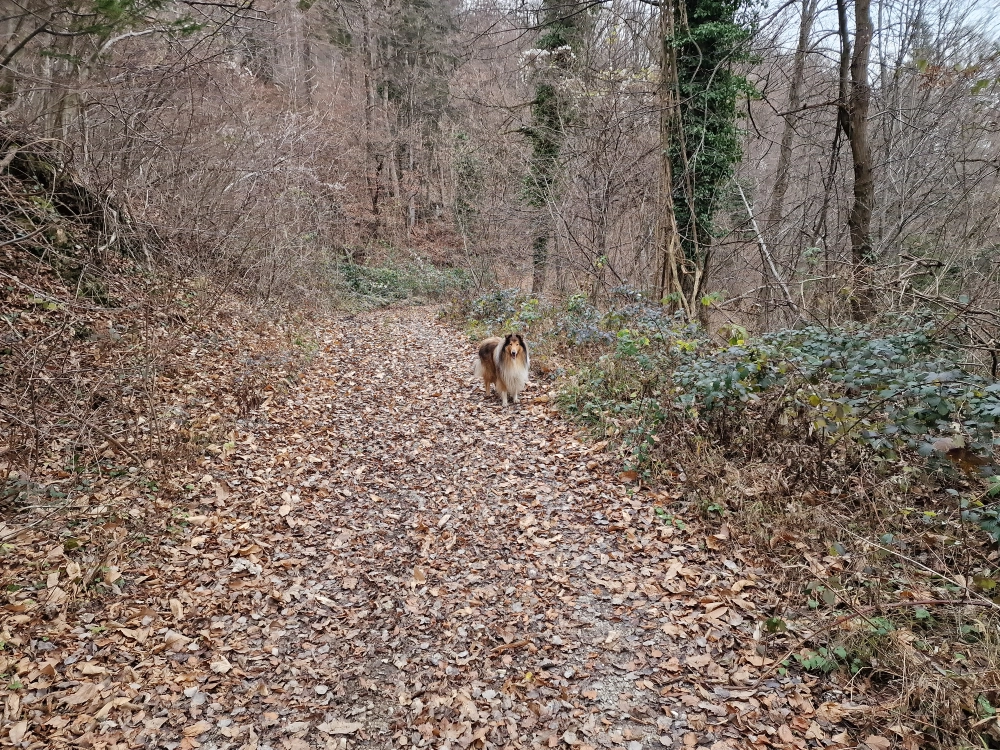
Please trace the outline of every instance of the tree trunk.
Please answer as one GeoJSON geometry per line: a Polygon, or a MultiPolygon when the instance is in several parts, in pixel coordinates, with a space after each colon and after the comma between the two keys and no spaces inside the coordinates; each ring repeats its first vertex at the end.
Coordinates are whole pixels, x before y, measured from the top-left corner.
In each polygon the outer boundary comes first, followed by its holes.
{"type": "Polygon", "coordinates": [[[378,105],[377,89],[375,83],[376,57],[373,24],[369,8],[364,7],[362,12],[360,56],[363,78],[365,102],[364,107],[364,140],[365,156],[364,171],[368,195],[371,205],[372,218],[364,225],[365,230],[361,238],[366,243],[372,241],[379,235],[381,227],[380,204],[383,160],[376,143],[376,112],[378,105]]]}
{"type": "MultiPolygon", "coordinates": [[[[849,63],[849,94],[844,97],[844,60],[842,60],[841,100],[839,107],[839,121],[851,147],[854,172],[853,201],[848,218],[851,246],[851,260],[854,288],[851,304],[853,317],[860,320],[869,318],[874,311],[871,284],[873,253],[871,230],[875,187],[868,125],[871,91],[868,79],[869,60],[873,29],[870,14],[870,0],[855,0],[855,40],[849,63]]],[[[838,0],[838,13],[840,18],[842,39],[847,35],[845,0],[838,0]]],[[[844,52],[850,49],[850,44],[844,44],[844,52]]]]}
{"type": "Polygon", "coordinates": [[[689,313],[681,283],[682,253],[673,202],[673,178],[670,151],[671,138],[675,130],[680,128],[679,98],[677,89],[676,48],[668,42],[674,36],[674,3],[665,1],[661,4],[660,21],[660,36],[661,74],[658,89],[660,116],[659,128],[660,150],[659,199],[656,233],[656,244],[660,255],[656,282],[658,298],[673,309],[683,308],[689,313]]]}
{"type": "MultiPolygon", "coordinates": [[[[818,0],[803,0],[798,38],[789,85],[788,101],[775,176],[775,182],[765,222],[765,231],[769,234],[772,247],[777,254],[780,224],[784,206],[784,200],[789,184],[794,140],[801,113],[801,91],[810,36],[818,5],[818,0]]],[[[762,257],[762,274],[764,281],[758,300],[760,305],[759,323],[763,330],[769,327],[770,284],[767,280],[770,259],[762,257]]],[[[783,281],[776,277],[774,281],[780,285],[783,281]]]]}
{"type": "Polygon", "coordinates": [[[552,216],[553,193],[558,176],[559,157],[565,138],[565,128],[571,115],[570,100],[559,84],[574,67],[574,55],[581,49],[589,24],[585,6],[574,0],[563,4],[560,0],[543,0],[540,10],[541,16],[539,46],[551,56],[541,63],[532,104],[532,125],[520,129],[532,144],[531,168],[527,189],[527,202],[535,211],[535,235],[532,242],[532,294],[539,295],[544,290],[548,261],[550,240],[554,232],[552,216]]]}
{"type": "Polygon", "coordinates": [[[784,199],[789,184],[794,136],[801,114],[801,91],[810,36],[818,5],[818,0],[803,0],[798,39],[789,87],[787,113],[784,118],[784,123],[774,187],[765,225],[773,238],[782,215],[784,199]]]}
{"type": "Polygon", "coordinates": [[[538,230],[533,241],[532,254],[532,265],[533,271],[531,292],[533,296],[538,296],[542,294],[544,290],[548,265],[548,248],[549,238],[548,233],[543,230],[538,230]]]}

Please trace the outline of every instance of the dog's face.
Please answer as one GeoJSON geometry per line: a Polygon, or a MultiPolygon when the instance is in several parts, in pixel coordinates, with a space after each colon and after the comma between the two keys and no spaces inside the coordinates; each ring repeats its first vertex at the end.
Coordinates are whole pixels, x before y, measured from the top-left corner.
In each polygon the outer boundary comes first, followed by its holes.
{"type": "Polygon", "coordinates": [[[510,334],[505,338],[504,347],[505,351],[511,359],[516,360],[526,350],[522,336],[519,334],[510,334]]]}

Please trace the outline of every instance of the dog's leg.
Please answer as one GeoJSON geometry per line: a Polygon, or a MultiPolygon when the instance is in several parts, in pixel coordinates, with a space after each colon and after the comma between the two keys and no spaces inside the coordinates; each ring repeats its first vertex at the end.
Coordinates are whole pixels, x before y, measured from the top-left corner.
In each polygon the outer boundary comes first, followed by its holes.
{"type": "Polygon", "coordinates": [[[515,392],[511,395],[513,395],[513,402],[515,403],[519,403],[519,392],[515,392]]]}
{"type": "Polygon", "coordinates": [[[508,404],[508,395],[506,391],[500,391],[501,398],[502,402],[502,404],[505,408],[508,404]]]}
{"type": "Polygon", "coordinates": [[[491,382],[488,377],[484,377],[483,383],[484,383],[485,396],[486,400],[490,398],[490,392],[491,382]]]}

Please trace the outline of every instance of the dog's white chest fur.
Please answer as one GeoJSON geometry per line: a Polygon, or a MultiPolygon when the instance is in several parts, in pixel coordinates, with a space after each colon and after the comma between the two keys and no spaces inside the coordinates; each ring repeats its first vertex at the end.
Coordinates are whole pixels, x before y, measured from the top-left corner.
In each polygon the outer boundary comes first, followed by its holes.
{"type": "Polygon", "coordinates": [[[525,351],[525,362],[523,366],[519,361],[509,362],[502,359],[499,346],[494,352],[494,361],[508,392],[516,398],[519,393],[524,390],[528,379],[530,367],[530,358],[525,351]]]}
{"type": "Polygon", "coordinates": [[[528,379],[530,367],[530,357],[526,350],[524,364],[516,360],[512,362],[503,358],[501,348],[497,347],[494,352],[494,361],[504,388],[501,392],[502,401],[506,406],[508,393],[513,398],[514,402],[519,402],[519,393],[525,389],[528,379]]]}

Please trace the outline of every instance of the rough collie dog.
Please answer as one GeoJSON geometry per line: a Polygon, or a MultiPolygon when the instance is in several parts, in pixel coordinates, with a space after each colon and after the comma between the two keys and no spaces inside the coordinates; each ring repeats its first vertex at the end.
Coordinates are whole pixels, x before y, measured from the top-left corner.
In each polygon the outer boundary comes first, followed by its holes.
{"type": "Polygon", "coordinates": [[[495,385],[504,406],[508,404],[508,393],[512,396],[513,402],[518,403],[520,392],[524,390],[529,375],[530,359],[523,337],[519,334],[510,334],[503,338],[493,337],[484,340],[480,345],[478,354],[474,361],[474,372],[477,377],[482,377],[486,395],[489,399],[491,385],[495,385]]]}

